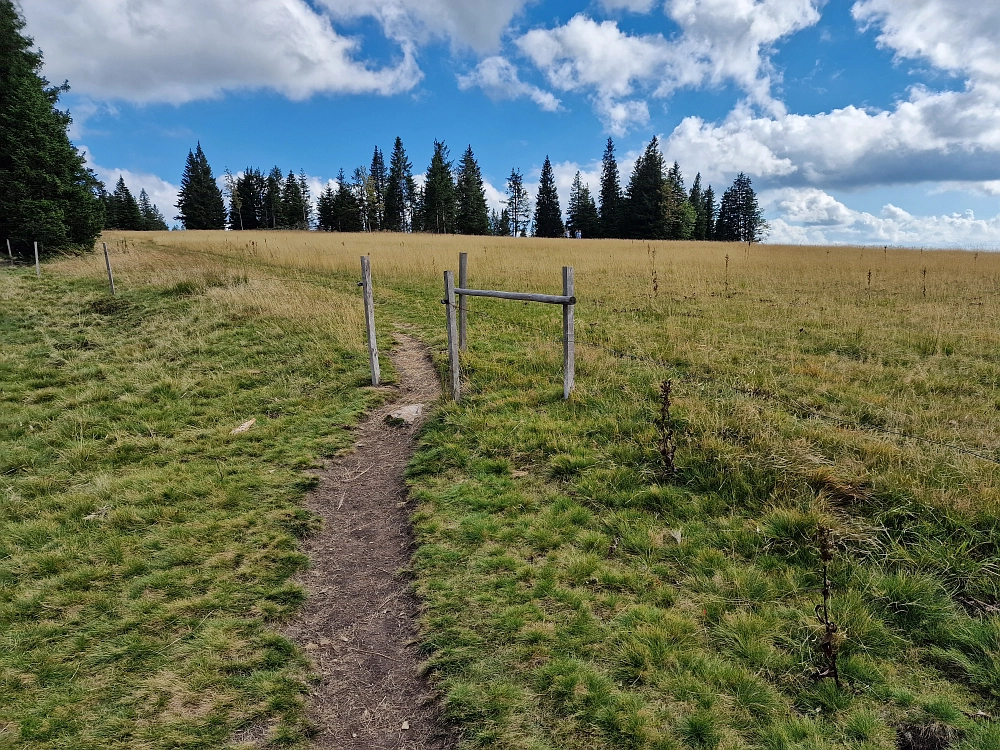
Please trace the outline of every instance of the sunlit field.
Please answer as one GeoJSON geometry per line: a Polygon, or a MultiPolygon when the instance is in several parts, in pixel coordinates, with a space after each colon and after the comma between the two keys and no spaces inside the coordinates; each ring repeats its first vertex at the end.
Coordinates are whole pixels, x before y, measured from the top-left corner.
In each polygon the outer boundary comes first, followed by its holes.
{"type": "MultiPolygon", "coordinates": [[[[412,492],[417,499],[415,570],[426,664],[469,748],[1000,748],[1000,255],[906,249],[789,247],[685,242],[573,241],[295,232],[112,234],[106,237],[122,304],[154,304],[171,334],[145,355],[174,380],[166,396],[181,404],[190,370],[170,370],[170,348],[184,349],[187,369],[223,373],[240,368],[226,393],[202,408],[224,409],[233,424],[267,410],[266,399],[292,399],[294,420],[270,428],[250,474],[292,471],[344,443],[341,429],[378,395],[366,388],[359,255],[371,255],[381,348],[399,326],[427,342],[444,373],[445,315],[442,276],[468,251],[470,287],[561,293],[561,265],[574,265],[577,302],[577,391],[563,402],[559,307],[470,299],[469,350],[462,357],[465,398],[441,404],[409,468],[412,492]],[[815,607],[823,601],[818,531],[833,531],[831,616],[841,685],[816,676],[826,665],[815,607]],[[665,472],[658,448],[659,385],[671,380],[676,473],[665,472]],[[267,347],[279,348],[281,381],[302,383],[267,394],[245,370],[267,371],[267,347]],[[223,355],[198,343],[230,335],[223,355]],[[240,364],[239,348],[254,345],[255,364],[240,364]],[[295,456],[282,458],[282,441],[295,434],[295,456]]],[[[270,669],[284,687],[213,678],[229,656],[199,630],[197,616],[164,641],[181,637],[180,668],[156,660],[122,671],[139,684],[154,679],[164,708],[142,715],[143,745],[131,745],[122,733],[130,715],[101,735],[106,746],[217,747],[250,720],[278,727],[287,744],[306,742],[295,685],[304,684],[303,656],[279,639],[260,645],[296,607],[293,594],[271,612],[241,599],[227,609],[247,654],[278,650],[246,674],[270,669]],[[184,699],[170,703],[171,676],[195,706],[198,680],[208,680],[218,700],[187,715],[169,744],[156,727],[174,727],[184,699]],[[221,741],[199,745],[194,737],[213,721],[221,741]]],[[[101,430],[76,432],[59,411],[38,406],[39,388],[65,411],[61,382],[35,383],[8,353],[0,359],[17,416],[0,423],[3,440],[17,447],[34,439],[19,424],[32,420],[80,446],[52,443],[60,478],[44,479],[50,467],[21,455],[3,462],[0,490],[17,498],[17,522],[6,524],[0,609],[6,633],[29,632],[45,598],[33,610],[22,603],[64,574],[41,531],[23,531],[39,507],[54,515],[47,523],[86,525],[81,518],[115,504],[71,472],[95,472],[96,453],[79,453],[101,430]],[[49,498],[73,488],[78,506],[65,520],[49,498]]],[[[48,306],[106,299],[103,253],[59,260],[45,268],[48,306]]],[[[30,700],[0,711],[0,747],[102,746],[94,734],[40,734],[34,745],[13,730],[32,712],[30,700]]],[[[5,692],[15,684],[43,693],[35,665],[54,641],[8,638],[20,649],[4,666],[5,692]]],[[[6,318],[37,284],[26,271],[4,280],[0,300],[6,318]]],[[[102,334],[102,320],[61,315],[67,341],[102,334]]],[[[74,704],[76,721],[103,726],[110,710],[100,700],[74,704]]],[[[24,351],[52,358],[59,337],[36,330],[24,351]]],[[[116,527],[124,543],[159,520],[151,513],[116,527]]],[[[79,621],[60,609],[49,616],[69,644],[79,621]]],[[[130,588],[139,603],[193,594],[130,588]]],[[[266,491],[286,514],[302,492],[266,491]]],[[[87,677],[108,681],[109,661],[92,660],[87,677]]],[[[57,553],[70,564],[97,539],[57,553]]],[[[288,588],[291,561],[267,585],[288,588]]],[[[126,566],[117,573],[124,586],[143,574],[126,566]]],[[[119,384],[104,383],[107,401],[119,399],[119,384]]]]}

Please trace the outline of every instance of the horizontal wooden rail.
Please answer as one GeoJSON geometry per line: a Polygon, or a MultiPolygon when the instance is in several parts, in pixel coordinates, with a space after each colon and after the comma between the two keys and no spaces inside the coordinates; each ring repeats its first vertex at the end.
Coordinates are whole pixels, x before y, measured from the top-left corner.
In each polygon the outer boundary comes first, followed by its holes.
{"type": "Polygon", "coordinates": [[[480,290],[460,288],[455,288],[453,293],[457,296],[463,296],[485,297],[552,304],[565,305],[577,304],[575,296],[565,296],[485,290],[480,290]]]}

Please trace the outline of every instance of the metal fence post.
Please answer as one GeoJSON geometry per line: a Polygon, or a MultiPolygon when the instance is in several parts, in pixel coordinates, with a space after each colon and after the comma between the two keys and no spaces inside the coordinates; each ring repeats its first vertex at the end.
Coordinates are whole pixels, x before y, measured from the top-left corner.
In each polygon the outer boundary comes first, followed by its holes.
{"type": "MultiPolygon", "coordinates": [[[[564,399],[568,399],[574,387],[575,375],[575,304],[563,304],[564,366],[564,399]]],[[[574,297],[574,267],[563,267],[563,297],[574,297]]]]}
{"type": "Polygon", "coordinates": [[[367,333],[367,341],[371,372],[372,386],[380,386],[380,365],[376,337],[372,280],[369,256],[361,256],[362,280],[360,284],[363,288],[363,292],[367,333]]]}
{"type": "Polygon", "coordinates": [[[456,300],[454,280],[454,273],[450,271],[444,271],[445,296],[444,302],[447,312],[449,363],[452,397],[457,403],[461,397],[460,388],[460,372],[458,338],[456,315],[456,300]]]}

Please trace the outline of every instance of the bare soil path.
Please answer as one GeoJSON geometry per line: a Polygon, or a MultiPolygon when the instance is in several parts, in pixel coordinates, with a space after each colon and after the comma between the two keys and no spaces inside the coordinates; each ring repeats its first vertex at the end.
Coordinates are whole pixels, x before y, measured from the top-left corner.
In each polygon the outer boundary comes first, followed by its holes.
{"type": "Polygon", "coordinates": [[[416,643],[419,605],[404,570],[409,566],[413,543],[403,471],[414,449],[414,439],[422,418],[412,425],[390,425],[385,418],[403,407],[422,403],[424,415],[440,395],[440,384],[425,347],[413,338],[399,334],[392,359],[401,378],[396,399],[370,414],[358,430],[354,452],[334,461],[321,473],[319,487],[307,498],[307,507],[324,519],[323,528],[304,544],[312,562],[303,582],[309,595],[300,616],[286,629],[286,634],[306,649],[320,678],[310,693],[309,717],[319,729],[312,746],[318,750],[398,749],[403,750],[444,750],[457,745],[457,735],[442,719],[436,697],[418,670],[421,660],[416,643]]]}

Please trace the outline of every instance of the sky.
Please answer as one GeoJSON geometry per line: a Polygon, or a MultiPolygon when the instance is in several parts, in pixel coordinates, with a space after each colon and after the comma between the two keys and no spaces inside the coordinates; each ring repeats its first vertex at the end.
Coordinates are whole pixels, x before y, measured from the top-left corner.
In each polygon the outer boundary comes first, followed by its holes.
{"type": "Polygon", "coordinates": [[[596,193],[606,138],[614,138],[624,185],[637,154],[656,135],[669,162],[677,160],[689,187],[696,173],[720,195],[740,171],[750,176],[770,226],[770,242],[891,245],[1000,249],[1000,2],[957,0],[500,0],[19,0],[29,33],[44,54],[46,78],[72,86],[61,102],[75,118],[70,133],[100,178],[112,185],[121,175],[135,194],[144,188],[170,221],[177,192],[187,153],[200,141],[216,175],[249,167],[304,170],[316,190],[343,170],[369,164],[376,145],[388,154],[399,135],[417,174],[427,170],[435,139],[445,141],[456,161],[470,144],[483,170],[489,203],[498,208],[510,169],[519,168],[533,192],[546,155],[552,160],[564,209],[576,170],[596,193]]]}

